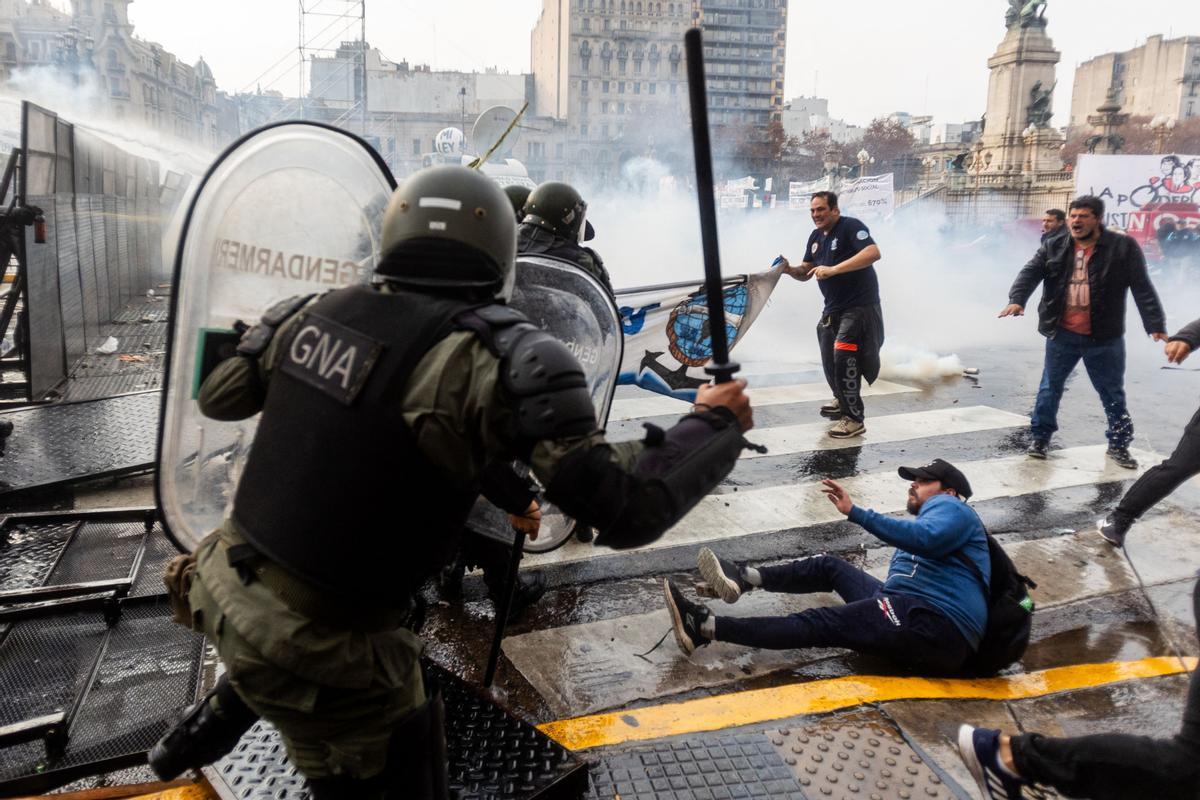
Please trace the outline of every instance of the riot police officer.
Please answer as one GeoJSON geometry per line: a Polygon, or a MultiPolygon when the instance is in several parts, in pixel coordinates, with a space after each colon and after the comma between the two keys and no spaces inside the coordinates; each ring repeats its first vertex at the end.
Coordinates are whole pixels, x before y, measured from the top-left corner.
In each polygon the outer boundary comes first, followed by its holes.
{"type": "MultiPolygon", "coordinates": [[[[236,356],[220,364],[201,386],[200,409],[210,417],[229,421],[262,413],[228,519],[197,548],[188,598],[192,622],[213,641],[227,669],[226,694],[216,700],[227,709],[239,701],[274,724],[316,797],[444,797],[446,777],[440,699],[428,696],[419,664],[421,641],[402,625],[416,590],[454,555],[472,502],[480,493],[511,514],[537,516],[534,492],[508,466],[514,458],[527,462],[560,509],[600,531],[597,544],[623,549],[654,541],[734,467],[752,419],[743,381],[700,388],[694,410],[668,431],[653,429],[643,442],[608,444],[598,428],[583,369],[563,344],[505,305],[514,282],[516,231],[509,201],[497,185],[475,170],[439,165],[414,174],[394,194],[383,221],[383,255],[373,283],[279,303],[243,336],[236,356]]],[[[229,716],[217,706],[198,715],[229,716]]]]}
{"type": "Polygon", "coordinates": [[[594,229],[586,220],[587,205],[577,190],[566,183],[552,181],[539,184],[530,194],[524,205],[524,216],[518,229],[518,252],[522,254],[536,254],[553,256],[572,262],[601,282],[612,295],[614,291],[609,275],[596,251],[580,243],[594,237],[594,229]]]}
{"type": "Polygon", "coordinates": [[[511,184],[504,187],[504,192],[509,199],[512,205],[515,217],[517,223],[520,224],[524,216],[524,205],[532,190],[528,187],[516,184],[511,184]]]}

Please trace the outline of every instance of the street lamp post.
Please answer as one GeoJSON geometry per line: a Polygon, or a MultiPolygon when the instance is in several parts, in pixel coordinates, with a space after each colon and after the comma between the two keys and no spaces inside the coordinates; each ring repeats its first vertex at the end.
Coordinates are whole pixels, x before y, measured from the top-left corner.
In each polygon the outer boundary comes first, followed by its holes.
{"type": "Polygon", "coordinates": [[[866,173],[867,164],[874,163],[875,160],[864,147],[855,155],[859,164],[859,177],[865,177],[866,173]]]}
{"type": "Polygon", "coordinates": [[[836,184],[840,166],[840,158],[838,150],[831,142],[825,150],[823,154],[823,165],[826,175],[830,176],[830,183],[831,187],[836,184]]]}
{"type": "Polygon", "coordinates": [[[465,103],[467,95],[467,88],[464,86],[459,89],[459,94],[461,102],[461,126],[464,137],[462,146],[460,144],[460,149],[465,148],[466,135],[465,122],[465,103]]]}
{"type": "Polygon", "coordinates": [[[1152,119],[1148,126],[1154,135],[1155,139],[1156,154],[1163,154],[1166,149],[1166,143],[1172,132],[1175,126],[1176,122],[1175,118],[1167,115],[1158,115],[1152,119]]]}

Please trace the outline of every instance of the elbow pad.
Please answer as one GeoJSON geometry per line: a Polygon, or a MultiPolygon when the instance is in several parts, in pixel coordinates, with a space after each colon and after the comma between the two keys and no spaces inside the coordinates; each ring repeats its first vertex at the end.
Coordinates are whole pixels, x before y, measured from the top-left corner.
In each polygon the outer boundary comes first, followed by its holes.
{"type": "Polygon", "coordinates": [[[547,491],[547,497],[574,518],[601,530],[596,543],[615,548],[637,547],[656,540],[706,496],[733,468],[746,443],[732,413],[722,407],[688,415],[666,432],[648,425],[647,447],[632,473],[626,473],[610,459],[607,445],[571,454],[563,460],[547,491]]]}

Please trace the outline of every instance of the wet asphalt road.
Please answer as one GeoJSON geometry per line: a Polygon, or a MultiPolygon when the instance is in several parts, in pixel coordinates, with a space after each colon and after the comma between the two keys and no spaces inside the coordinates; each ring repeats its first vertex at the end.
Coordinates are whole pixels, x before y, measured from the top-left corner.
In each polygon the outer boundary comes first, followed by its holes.
{"type": "MultiPolygon", "coordinates": [[[[1144,590],[1136,586],[1106,593],[1102,580],[1088,598],[1039,611],[1032,644],[1021,665],[1026,671],[1071,664],[1133,659],[1172,653],[1194,654],[1197,650],[1190,604],[1191,579],[1180,579],[1144,590]]],[[[551,589],[539,604],[509,626],[508,637],[661,610],[661,577],[670,576],[687,586],[696,581],[694,544],[546,568],[551,589]]],[[[894,470],[899,463],[921,464],[936,456],[960,463],[1021,455],[1027,443],[1026,427],[941,436],[743,461],[717,491],[730,493],[827,477],[843,478],[894,470]]],[[[959,352],[964,365],[980,369],[977,378],[952,377],[924,387],[921,392],[868,398],[868,418],[875,416],[970,405],[984,405],[1021,415],[1029,414],[1040,375],[1042,350],[1039,336],[1022,348],[959,352]]],[[[1120,497],[1130,480],[1044,491],[1030,485],[1019,495],[973,503],[988,527],[1007,546],[1079,532],[1082,537],[1120,497]]],[[[1143,358],[1148,346],[1129,362],[1126,385],[1136,430],[1135,447],[1167,456],[1200,400],[1200,365],[1187,362],[1184,369],[1162,369],[1162,361],[1143,358]]],[[[477,577],[468,576],[464,603],[434,604],[424,634],[434,658],[472,678],[481,679],[493,623],[492,607],[477,577]]],[[[742,561],[770,562],[821,552],[839,554],[859,564],[879,554],[880,543],[852,524],[840,522],[811,525],[797,519],[795,529],[740,537],[713,546],[724,555],[742,561]]],[[[628,703],[629,707],[842,675],[895,673],[895,668],[879,660],[838,651],[791,667],[730,681],[717,689],[675,688],[628,703]]],[[[1071,379],[1060,410],[1060,429],[1051,450],[1103,444],[1104,419],[1097,397],[1081,366],[1071,379]]],[[[503,656],[496,691],[515,710],[536,723],[556,718],[555,710],[511,662],[503,656]]],[[[1154,714],[1155,728],[1167,732],[1178,722],[1185,679],[1155,678],[1143,712],[1154,714]]],[[[758,428],[817,421],[817,402],[759,408],[755,417],[758,428]]],[[[1185,485],[1158,511],[1190,523],[1200,489],[1185,485]]],[[[642,419],[609,426],[614,439],[636,436],[642,419]]],[[[789,379],[801,384],[821,379],[816,369],[801,369],[789,379]]],[[[1079,562],[1120,557],[1099,549],[1081,553],[1079,562]]],[[[1110,693],[1096,688],[1097,703],[1111,702],[1110,693]]],[[[896,494],[902,496],[907,484],[896,477],[896,494]]],[[[670,636],[659,648],[676,649],[670,636]]],[[[667,633],[666,613],[658,627],[667,633]]],[[[573,679],[565,665],[562,680],[573,679]]],[[[649,420],[669,424],[671,417],[649,420]]]]}

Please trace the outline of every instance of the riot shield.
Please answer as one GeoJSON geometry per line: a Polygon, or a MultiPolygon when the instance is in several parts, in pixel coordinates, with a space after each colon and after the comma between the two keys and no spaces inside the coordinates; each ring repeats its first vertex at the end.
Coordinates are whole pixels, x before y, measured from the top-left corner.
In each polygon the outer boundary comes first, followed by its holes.
{"type": "Polygon", "coordinates": [[[201,415],[196,401],[202,381],[220,361],[232,355],[239,338],[234,323],[255,324],[267,308],[285,298],[317,293],[370,279],[380,255],[380,227],[384,210],[396,183],[386,165],[364,141],[344,131],[310,122],[291,122],[265,127],[239,140],[213,163],[191,199],[176,248],[171,311],[158,450],[156,490],[166,532],[181,550],[189,551],[222,521],[256,429],[257,416],[235,422],[220,422],[201,415]]]}
{"type": "MultiPolygon", "coordinates": [[[[547,256],[520,255],[517,260],[514,292],[510,305],[528,316],[533,323],[552,333],[571,350],[584,368],[599,423],[603,426],[607,419],[618,377],[623,351],[622,327],[615,304],[603,286],[587,273],[570,262],[547,256]]],[[[574,528],[574,521],[555,509],[551,503],[542,506],[542,523],[538,538],[524,544],[527,552],[544,552],[560,545],[569,538],[574,528]]],[[[513,533],[504,513],[484,501],[476,505],[468,525],[475,531],[507,543],[512,543],[513,533]]]]}

